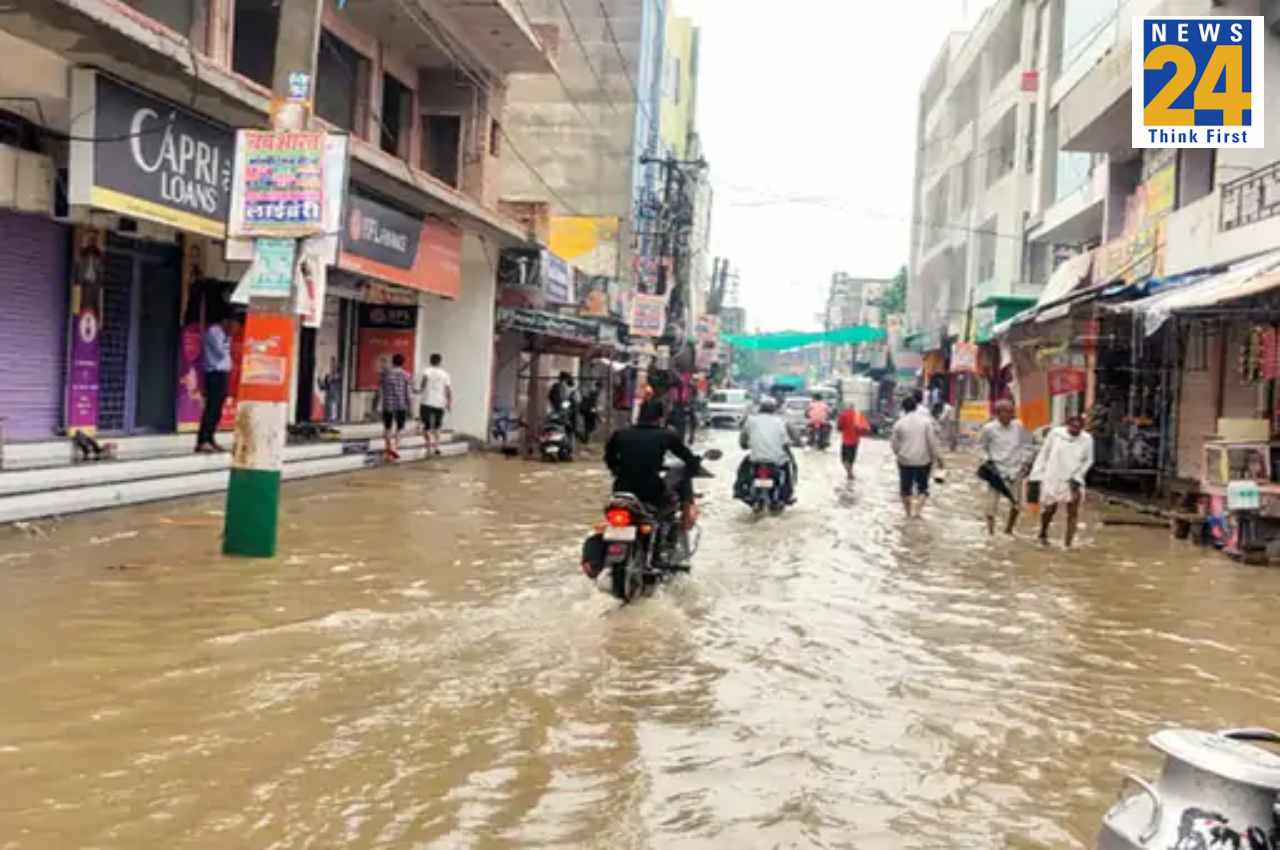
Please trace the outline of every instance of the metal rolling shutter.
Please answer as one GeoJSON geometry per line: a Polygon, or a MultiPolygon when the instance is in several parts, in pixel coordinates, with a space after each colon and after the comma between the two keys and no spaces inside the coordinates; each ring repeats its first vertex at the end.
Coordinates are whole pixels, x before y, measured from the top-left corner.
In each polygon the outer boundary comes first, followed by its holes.
{"type": "Polygon", "coordinates": [[[0,212],[0,361],[5,365],[0,372],[0,417],[4,417],[6,440],[51,439],[62,425],[62,420],[68,280],[67,275],[68,235],[65,227],[44,217],[0,212]]]}

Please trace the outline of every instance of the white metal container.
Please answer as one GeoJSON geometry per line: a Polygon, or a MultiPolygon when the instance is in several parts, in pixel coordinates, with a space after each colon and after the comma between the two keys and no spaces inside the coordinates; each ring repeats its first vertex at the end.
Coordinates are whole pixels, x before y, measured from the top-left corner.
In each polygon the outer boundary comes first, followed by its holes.
{"type": "Polygon", "coordinates": [[[1161,778],[1153,785],[1133,776],[1125,777],[1125,785],[1134,784],[1139,792],[1120,800],[1106,813],[1097,844],[1098,850],[1210,850],[1218,847],[1245,850],[1280,848],[1280,824],[1276,811],[1277,792],[1280,788],[1280,757],[1245,741],[1280,743],[1280,734],[1262,729],[1229,730],[1217,733],[1172,728],[1155,734],[1148,741],[1167,756],[1161,778]]]}

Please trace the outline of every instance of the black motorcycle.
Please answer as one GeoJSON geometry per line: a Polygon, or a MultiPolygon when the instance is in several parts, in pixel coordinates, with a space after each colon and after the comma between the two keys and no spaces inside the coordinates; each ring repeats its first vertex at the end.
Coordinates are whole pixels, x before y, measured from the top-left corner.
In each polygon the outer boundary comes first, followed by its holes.
{"type": "MultiPolygon", "coordinates": [[[[605,507],[605,520],[584,543],[581,566],[584,574],[606,592],[626,604],[643,595],[650,594],[660,584],[679,574],[691,572],[690,562],[698,549],[700,530],[696,524],[697,508],[693,506],[694,522],[691,528],[685,529],[677,494],[689,471],[683,464],[677,462],[666,465],[663,476],[669,498],[663,506],[648,505],[631,493],[614,492],[605,507]]],[[[714,477],[700,465],[692,474],[693,478],[714,477]]],[[[723,455],[717,450],[710,450],[701,459],[715,461],[723,455]]]]}
{"type": "Polygon", "coordinates": [[[737,498],[750,506],[754,514],[760,515],[766,511],[772,514],[781,514],[788,504],[789,478],[790,472],[787,466],[783,465],[749,462],[749,478],[743,482],[744,488],[737,494],[737,498]]]}
{"type": "Polygon", "coordinates": [[[566,462],[573,461],[576,435],[574,425],[574,414],[573,405],[566,400],[559,411],[552,412],[543,423],[539,440],[541,458],[545,460],[566,462]]]}

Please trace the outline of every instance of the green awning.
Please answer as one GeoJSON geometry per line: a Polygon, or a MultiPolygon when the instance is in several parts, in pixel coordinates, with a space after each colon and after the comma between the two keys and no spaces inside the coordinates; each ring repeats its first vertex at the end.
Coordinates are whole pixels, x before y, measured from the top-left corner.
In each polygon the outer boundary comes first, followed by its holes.
{"type": "Polygon", "coordinates": [[[986,343],[993,339],[993,327],[1033,307],[1037,302],[1036,298],[1008,295],[991,295],[974,307],[975,329],[975,342],[986,343]]]}
{"type": "Polygon", "coordinates": [[[825,332],[786,332],[752,335],[739,335],[721,334],[721,340],[732,346],[747,349],[775,351],[786,350],[821,344],[839,345],[881,341],[885,339],[887,335],[884,329],[860,325],[856,325],[825,332]]]}

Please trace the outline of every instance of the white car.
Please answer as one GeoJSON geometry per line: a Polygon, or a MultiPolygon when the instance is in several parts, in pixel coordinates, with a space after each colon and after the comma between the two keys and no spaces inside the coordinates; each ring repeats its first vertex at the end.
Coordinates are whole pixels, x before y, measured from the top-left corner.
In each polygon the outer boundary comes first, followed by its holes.
{"type": "Polygon", "coordinates": [[[751,399],[749,393],[742,389],[720,389],[712,392],[707,403],[707,415],[709,427],[727,427],[735,429],[740,428],[751,410],[751,399]]]}
{"type": "Polygon", "coordinates": [[[812,397],[805,395],[793,395],[785,398],[781,411],[794,445],[802,445],[808,421],[808,410],[813,401],[812,397]]]}

